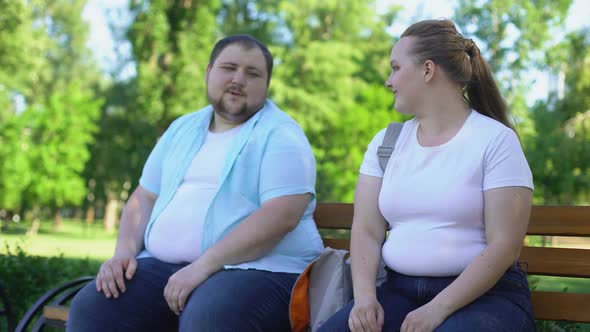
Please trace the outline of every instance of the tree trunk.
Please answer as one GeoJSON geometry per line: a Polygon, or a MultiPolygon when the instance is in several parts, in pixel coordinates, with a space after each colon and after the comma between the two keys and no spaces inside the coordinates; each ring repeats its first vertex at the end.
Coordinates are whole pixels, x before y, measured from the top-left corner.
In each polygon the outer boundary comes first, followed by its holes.
{"type": "Polygon", "coordinates": [[[92,204],[90,204],[87,209],[86,212],[85,220],[88,225],[90,225],[94,224],[95,218],[95,206],[92,204]]]}
{"type": "Polygon", "coordinates": [[[38,233],[40,226],[40,208],[35,206],[31,212],[33,222],[31,226],[31,227],[26,233],[27,236],[36,236],[38,233]]]}
{"type": "Polygon", "coordinates": [[[75,208],[74,213],[74,217],[75,221],[80,221],[83,217],[84,211],[83,209],[78,207],[79,208],[75,208]]]}
{"type": "Polygon", "coordinates": [[[113,192],[109,192],[107,195],[107,202],[105,210],[105,218],[104,216],[105,229],[109,234],[113,234],[115,231],[117,222],[118,214],[118,209],[119,201],[117,195],[113,192]]]}
{"type": "Polygon", "coordinates": [[[63,217],[61,209],[57,208],[55,211],[54,218],[53,230],[58,231],[62,228],[63,224],[63,217]]]}

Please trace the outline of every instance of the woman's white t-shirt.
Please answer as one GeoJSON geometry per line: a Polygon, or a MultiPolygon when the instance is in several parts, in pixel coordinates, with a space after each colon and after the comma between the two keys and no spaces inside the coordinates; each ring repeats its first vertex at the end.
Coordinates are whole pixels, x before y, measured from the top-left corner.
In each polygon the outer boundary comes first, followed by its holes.
{"type": "Polygon", "coordinates": [[[382,143],[386,129],[380,131],[368,146],[360,172],[366,175],[383,178],[379,201],[379,209],[391,227],[389,236],[382,248],[383,259],[388,267],[402,274],[418,276],[451,276],[460,274],[473,259],[485,249],[486,243],[483,210],[483,192],[490,189],[509,186],[523,186],[533,189],[532,175],[518,138],[514,131],[498,122],[473,110],[459,131],[449,142],[433,147],[422,147],[417,140],[418,119],[407,120],[396,143],[396,147],[384,172],[380,168],[376,150],[382,143]]]}

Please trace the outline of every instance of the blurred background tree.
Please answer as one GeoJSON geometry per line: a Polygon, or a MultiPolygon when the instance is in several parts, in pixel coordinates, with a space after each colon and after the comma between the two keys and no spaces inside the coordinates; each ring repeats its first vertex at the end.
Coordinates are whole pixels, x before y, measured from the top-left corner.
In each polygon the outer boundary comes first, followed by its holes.
{"type": "MultiPolygon", "coordinates": [[[[211,49],[218,38],[235,33],[248,33],[268,44],[276,59],[269,97],[301,124],[313,146],[318,163],[318,200],[352,202],[359,167],[369,141],[390,122],[408,119],[393,110],[393,96],[383,84],[389,73],[389,52],[397,37],[389,28],[400,21],[401,6],[378,10],[378,1],[318,0],[235,0],[129,1],[126,9],[107,11],[116,55],[108,69],[101,69],[87,45],[89,25],[80,15],[87,4],[85,0],[27,1],[0,0],[0,201],[4,215],[18,214],[28,220],[53,219],[57,228],[63,214],[83,218],[90,224],[100,217],[110,233],[115,231],[122,204],[137,184],[144,162],[159,136],[176,117],[206,106],[205,75],[211,49]]],[[[543,1],[538,2],[459,0],[453,18],[466,37],[475,38],[489,62],[509,104],[535,178],[535,203],[546,204],[589,204],[590,159],[589,144],[590,76],[587,69],[590,60],[588,30],[573,31],[564,38],[555,31],[562,31],[573,0],[543,1]],[[562,88],[533,104],[527,98],[531,91],[530,71],[550,72],[562,88]]]]}

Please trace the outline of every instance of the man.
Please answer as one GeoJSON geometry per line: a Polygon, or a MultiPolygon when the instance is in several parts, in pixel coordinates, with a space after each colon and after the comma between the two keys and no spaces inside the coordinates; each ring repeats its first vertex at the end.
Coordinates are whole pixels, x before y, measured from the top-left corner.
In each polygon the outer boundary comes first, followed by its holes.
{"type": "Polygon", "coordinates": [[[179,331],[290,331],[288,308],[292,286],[305,267],[321,253],[323,246],[312,216],[315,205],[315,161],[310,145],[298,124],[267,99],[273,63],[272,56],[265,45],[250,36],[236,35],[220,40],[213,49],[207,71],[207,94],[211,106],[175,120],[156,145],[145,164],[139,186],[130,197],[123,211],[115,255],[101,266],[96,281],[83,288],[74,299],[67,327],[68,331],[179,331]]]}

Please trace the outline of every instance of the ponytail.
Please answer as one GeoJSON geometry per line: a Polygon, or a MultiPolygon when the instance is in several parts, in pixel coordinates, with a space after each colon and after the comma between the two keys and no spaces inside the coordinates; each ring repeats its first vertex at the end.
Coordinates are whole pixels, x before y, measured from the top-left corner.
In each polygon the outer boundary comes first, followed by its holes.
{"type": "Polygon", "coordinates": [[[470,38],[465,44],[465,51],[469,57],[472,69],[472,75],[471,79],[467,84],[465,89],[466,95],[465,99],[470,107],[476,110],[480,113],[496,120],[514,130],[514,129],[507,116],[508,111],[507,106],[500,92],[491,72],[489,65],[481,55],[479,48],[475,44],[470,38]]]}
{"type": "Polygon", "coordinates": [[[508,118],[508,111],[507,106],[499,91],[488,64],[481,55],[479,49],[475,44],[473,40],[464,38],[457,30],[453,22],[449,20],[426,20],[415,23],[408,27],[401,37],[415,36],[415,41],[412,51],[418,61],[422,63],[427,60],[431,60],[443,68],[450,79],[464,87],[464,99],[468,106],[482,114],[494,119],[509,127],[514,129],[508,118]]]}

